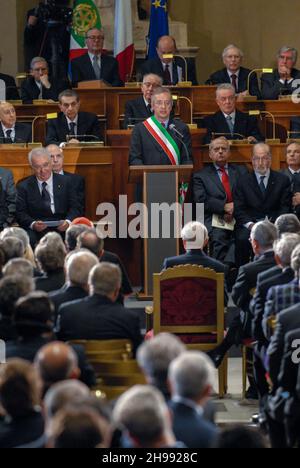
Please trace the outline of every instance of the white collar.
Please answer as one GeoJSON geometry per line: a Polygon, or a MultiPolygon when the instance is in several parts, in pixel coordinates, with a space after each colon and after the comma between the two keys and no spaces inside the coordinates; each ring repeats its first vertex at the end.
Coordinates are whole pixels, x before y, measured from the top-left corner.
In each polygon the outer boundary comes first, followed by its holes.
{"type": "Polygon", "coordinates": [[[235,75],[238,79],[240,73],[240,69],[237,70],[239,71],[233,72],[232,72],[227,69],[227,72],[230,78],[233,76],[231,75],[235,75]]]}
{"type": "Polygon", "coordinates": [[[36,179],[40,187],[42,187],[43,183],[46,182],[47,186],[51,186],[53,183],[53,172],[50,177],[47,181],[40,181],[36,176],[36,179]]]}
{"type": "Polygon", "coordinates": [[[67,117],[66,117],[68,125],[71,125],[69,124],[74,123],[77,127],[78,123],[78,113],[76,117],[73,121],[71,120],[67,117]]]}

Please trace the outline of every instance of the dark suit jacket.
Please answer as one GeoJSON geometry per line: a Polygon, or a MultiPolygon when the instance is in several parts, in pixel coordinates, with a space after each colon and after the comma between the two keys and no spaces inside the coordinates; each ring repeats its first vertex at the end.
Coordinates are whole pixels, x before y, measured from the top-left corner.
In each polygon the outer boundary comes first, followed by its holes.
{"type": "MultiPolygon", "coordinates": [[[[207,85],[219,85],[224,83],[228,83],[232,84],[230,77],[226,68],[222,69],[212,74],[206,82],[207,85]]],[[[241,67],[239,71],[238,84],[238,94],[248,90],[248,77],[251,71],[252,70],[242,67],[241,67]]],[[[257,76],[254,72],[250,78],[250,95],[260,97],[261,94],[259,88],[257,76]]]]}
{"type": "Polygon", "coordinates": [[[217,430],[214,425],[204,419],[204,417],[197,413],[195,409],[183,403],[171,401],[169,405],[173,418],[173,429],[176,439],[182,442],[190,449],[199,449],[212,448],[217,436],[217,430]]]}
{"type": "Polygon", "coordinates": [[[290,332],[285,335],[284,340],[284,353],[282,359],[278,381],[278,387],[282,387],[284,391],[288,391],[292,394],[295,394],[297,385],[299,372],[299,364],[293,363],[292,356],[296,349],[292,345],[295,340],[300,340],[300,328],[290,332]]]}
{"type": "MultiPolygon", "coordinates": [[[[29,77],[27,80],[22,83],[21,88],[21,98],[24,103],[32,103],[33,100],[39,100],[40,90],[35,81],[33,77],[29,77]]],[[[65,90],[70,88],[70,84],[66,81],[58,81],[50,78],[49,80],[51,84],[50,90],[42,86],[42,99],[49,100],[58,101],[58,97],[60,93],[65,90]]]]}
{"type": "MultiPolygon", "coordinates": [[[[172,165],[168,157],[161,147],[147,130],[143,123],[140,124],[136,125],[133,131],[131,139],[131,144],[129,158],[129,166],[156,165],[172,165]]],[[[187,164],[191,163],[192,146],[191,145],[191,136],[187,125],[177,119],[173,121],[169,120],[169,126],[174,123],[179,132],[184,136],[183,142],[184,140],[189,155],[189,159],[182,143],[174,133],[169,129],[170,134],[176,142],[180,151],[181,157],[181,164],[187,164]]]]}
{"type": "MultiPolygon", "coordinates": [[[[277,69],[271,74],[262,74],[261,78],[261,82],[262,92],[261,90],[263,100],[277,100],[280,95],[291,95],[298,87],[293,88],[293,81],[287,85],[281,83],[279,73],[277,69]]],[[[296,69],[292,69],[292,76],[293,80],[300,79],[300,71],[296,69]]]]}
{"type": "Polygon", "coordinates": [[[121,294],[124,295],[128,295],[132,293],[133,291],[130,279],[121,259],[115,254],[105,250],[103,255],[100,260],[100,262],[106,262],[118,265],[121,270],[122,274],[122,279],[121,294]]]}
{"type": "MultiPolygon", "coordinates": [[[[88,53],[74,59],[71,63],[72,81],[73,87],[76,87],[79,82],[85,81],[96,80],[96,76],[88,53]]],[[[115,87],[123,86],[122,82],[119,75],[119,69],[117,60],[113,56],[103,55],[101,57],[101,72],[100,79],[115,87]]]]}
{"type": "MultiPolygon", "coordinates": [[[[25,124],[16,122],[15,127],[15,138],[14,142],[17,143],[31,143],[32,141],[32,129],[31,125],[24,123],[25,124]]],[[[8,143],[8,142],[4,133],[2,129],[2,125],[0,125],[0,143],[8,143]]]]}
{"type": "Polygon", "coordinates": [[[134,125],[149,118],[152,114],[147,108],[143,96],[137,99],[133,100],[127,101],[125,107],[124,128],[127,129],[128,125],[134,125]]]}
{"type": "Polygon", "coordinates": [[[257,279],[258,275],[262,272],[276,265],[275,264],[274,251],[270,252],[267,252],[259,257],[257,260],[241,267],[240,267],[237,279],[232,291],[232,297],[233,301],[241,310],[245,312],[249,312],[249,307],[252,297],[250,293],[252,289],[256,287],[257,279]]]}
{"type": "Polygon", "coordinates": [[[267,344],[267,343],[262,327],[262,322],[265,308],[265,304],[267,296],[269,289],[274,286],[281,285],[289,283],[293,280],[294,276],[294,271],[290,268],[283,271],[282,269],[278,274],[262,282],[257,282],[256,294],[253,299],[251,306],[251,311],[253,319],[252,324],[252,334],[253,338],[261,344],[267,344]]]}
{"type": "Polygon", "coordinates": [[[140,327],[138,315],[133,311],[125,308],[121,305],[117,303],[112,303],[108,298],[98,295],[94,295],[83,299],[62,305],[59,309],[59,315],[57,325],[57,335],[60,340],[66,341],[74,339],[100,340],[103,339],[128,339],[132,341],[134,350],[135,351],[142,341],[142,337],[140,333],[140,327]]]}
{"type": "Polygon", "coordinates": [[[291,132],[294,132],[291,136],[290,138],[299,139],[300,137],[300,118],[298,117],[293,117],[291,120],[291,129],[290,127],[291,132]]]}
{"type": "MultiPolygon", "coordinates": [[[[208,256],[201,250],[189,250],[185,254],[174,257],[164,259],[163,269],[168,269],[180,265],[197,265],[212,269],[219,273],[225,273],[225,266],[220,262],[208,256]]],[[[225,305],[228,301],[228,297],[226,285],[226,278],[224,278],[224,286],[225,288],[224,295],[225,305]]]]}
{"type": "MultiPolygon", "coordinates": [[[[46,145],[55,144],[59,144],[66,141],[66,137],[70,134],[70,130],[68,125],[67,120],[63,113],[60,113],[56,119],[52,119],[48,121],[47,130],[46,145]]],[[[96,115],[91,113],[83,112],[78,112],[78,120],[77,135],[91,135],[101,140],[102,136],[101,135],[100,124],[96,115]]],[[[88,141],[92,139],[87,137],[86,140],[88,141]]]]}
{"type": "Polygon", "coordinates": [[[63,269],[59,269],[57,270],[52,272],[48,272],[48,273],[40,277],[35,278],[36,290],[40,290],[48,293],[57,290],[63,286],[65,282],[65,276],[64,271],[63,269]]]}
{"type": "Polygon", "coordinates": [[[270,377],[276,389],[284,351],[284,346],[286,337],[288,333],[297,329],[300,328],[300,304],[293,305],[294,306],[282,311],[277,317],[277,321],[274,334],[272,336],[270,345],[268,349],[268,364],[270,377]]]}
{"type": "MultiPolygon", "coordinates": [[[[200,171],[194,174],[193,179],[193,183],[194,203],[204,203],[205,213],[205,224],[209,231],[211,230],[212,222],[212,214],[224,215],[224,207],[227,202],[225,190],[215,167],[213,164],[209,164],[200,171]]],[[[234,197],[236,186],[239,178],[248,173],[245,165],[229,164],[228,167],[230,183],[233,196],[234,197]]]]}
{"type": "Polygon", "coordinates": [[[49,297],[54,305],[55,309],[55,319],[57,316],[59,307],[63,304],[84,298],[88,295],[86,291],[80,287],[66,284],[61,288],[56,290],[49,293],[49,297]]]}
{"type": "Polygon", "coordinates": [[[55,215],[46,211],[43,205],[41,195],[36,177],[32,176],[19,183],[17,187],[17,203],[16,214],[18,222],[22,228],[29,229],[32,222],[39,220],[73,220],[80,215],[77,206],[77,201],[75,193],[70,181],[67,177],[56,174],[53,174],[54,204],[55,202],[55,215]]]}
{"type": "Polygon", "coordinates": [[[205,143],[210,143],[213,138],[213,134],[220,134],[224,136],[228,139],[237,140],[245,138],[252,136],[259,142],[264,141],[264,137],[261,134],[259,130],[256,117],[250,116],[247,114],[236,110],[236,113],[234,129],[234,133],[231,137],[230,130],[223,113],[219,111],[213,115],[204,118],[204,126],[207,130],[207,134],[205,137],[205,143]]]}
{"type": "Polygon", "coordinates": [[[64,171],[64,176],[68,177],[70,179],[73,189],[74,187],[75,192],[78,202],[79,206],[78,207],[80,214],[80,216],[85,214],[85,181],[84,177],[78,174],[71,173],[67,172],[64,171]]]}
{"type": "MultiPolygon", "coordinates": [[[[141,72],[143,77],[148,74],[152,73],[164,78],[164,71],[162,63],[159,58],[153,58],[145,61],[141,68],[141,72]]],[[[186,81],[185,74],[185,62],[179,57],[175,57],[173,63],[173,85],[177,84],[179,80],[177,67],[180,67],[182,70],[182,76],[186,81]]],[[[197,81],[195,64],[187,58],[188,66],[188,74],[187,81],[191,81],[194,86],[198,86],[198,81],[197,81]]],[[[166,85],[165,81],[162,85],[166,85]]]]}
{"type": "Polygon", "coordinates": [[[275,222],[278,217],[291,211],[291,195],[290,182],[287,176],[275,171],[271,170],[267,189],[264,195],[260,189],[255,173],[250,173],[241,177],[238,182],[236,192],[235,207],[235,211],[234,215],[237,221],[238,225],[244,225],[250,222],[255,223],[268,217],[271,222],[275,222]]]}
{"type": "Polygon", "coordinates": [[[19,100],[20,98],[18,89],[16,85],[15,79],[12,76],[5,74],[0,73],[0,80],[4,80],[6,87],[6,99],[7,101],[14,100],[19,100]]]}
{"type": "Polygon", "coordinates": [[[15,217],[16,213],[16,190],[13,175],[11,171],[7,169],[0,168],[0,184],[1,188],[0,219],[0,228],[4,228],[12,223],[15,217]]]}

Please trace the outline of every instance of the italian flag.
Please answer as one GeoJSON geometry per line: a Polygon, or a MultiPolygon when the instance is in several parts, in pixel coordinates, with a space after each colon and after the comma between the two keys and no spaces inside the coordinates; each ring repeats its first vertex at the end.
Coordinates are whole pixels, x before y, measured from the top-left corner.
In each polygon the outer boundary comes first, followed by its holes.
{"type": "Polygon", "coordinates": [[[75,0],[73,11],[73,18],[71,34],[70,53],[70,61],[86,53],[87,50],[86,45],[85,38],[87,31],[93,28],[101,29],[101,20],[100,16],[99,11],[93,0],[75,0]]]}
{"type": "Polygon", "coordinates": [[[135,56],[133,40],[132,15],[131,0],[115,0],[115,23],[114,46],[114,54],[119,64],[119,69],[120,77],[123,82],[129,81],[132,75],[135,56]]]}

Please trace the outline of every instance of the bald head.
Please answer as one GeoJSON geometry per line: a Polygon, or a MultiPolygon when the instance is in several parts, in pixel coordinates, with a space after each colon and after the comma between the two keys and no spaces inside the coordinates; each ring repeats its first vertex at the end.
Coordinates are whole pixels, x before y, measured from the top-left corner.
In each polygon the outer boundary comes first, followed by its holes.
{"type": "Polygon", "coordinates": [[[80,374],[77,357],[73,349],[67,344],[60,342],[52,342],[41,348],[37,354],[35,360],[35,365],[44,383],[44,390],[47,391],[54,383],[65,380],[79,378],[80,374]]]}
{"type": "Polygon", "coordinates": [[[165,63],[171,63],[173,59],[164,59],[163,57],[164,55],[175,54],[177,49],[176,42],[174,38],[170,36],[162,36],[159,40],[157,46],[157,53],[160,59],[165,63]]]}

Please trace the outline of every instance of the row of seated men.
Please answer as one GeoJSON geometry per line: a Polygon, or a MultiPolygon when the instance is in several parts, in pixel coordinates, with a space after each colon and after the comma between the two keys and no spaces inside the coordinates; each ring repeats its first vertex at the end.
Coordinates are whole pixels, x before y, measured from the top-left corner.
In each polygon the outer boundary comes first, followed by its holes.
{"type": "MultiPolygon", "coordinates": [[[[214,73],[210,76],[206,83],[212,85],[224,83],[229,83],[233,85],[237,94],[241,96],[249,94],[266,100],[277,99],[281,95],[291,95],[298,87],[297,81],[300,76],[300,72],[295,67],[297,62],[298,54],[296,48],[284,46],[277,53],[277,69],[271,73],[263,73],[261,80],[261,91],[258,85],[257,77],[255,73],[250,76],[250,85],[248,90],[248,77],[252,70],[242,67],[243,53],[236,45],[229,45],[223,50],[222,57],[225,68],[214,73]]],[[[103,52],[104,30],[90,29],[86,35],[87,53],[71,62],[72,87],[76,87],[79,82],[91,80],[102,80],[113,86],[122,86],[123,84],[119,77],[118,64],[117,60],[103,52]]],[[[186,80],[191,81],[193,85],[197,85],[196,70],[188,61],[188,77],[185,76],[185,62],[179,57],[171,58],[164,58],[164,55],[176,54],[177,48],[175,39],[170,36],[163,36],[158,41],[157,48],[158,58],[147,60],[142,66],[140,72],[141,76],[151,73],[158,74],[163,80],[163,84],[167,86],[175,85],[179,82],[186,80]]],[[[21,98],[26,102],[31,101],[33,93],[37,100],[41,96],[46,99],[53,99],[62,83],[50,83],[46,77],[48,73],[47,66],[43,63],[34,59],[31,63],[31,78],[21,89],[21,98]]],[[[8,89],[7,100],[19,99],[19,94],[14,79],[8,75],[0,74],[0,79],[4,80],[8,89]]]]}

